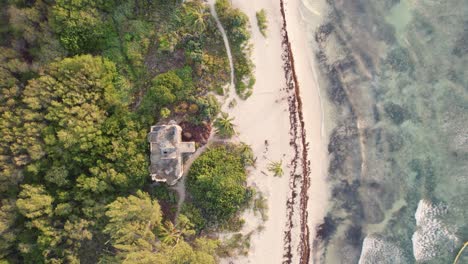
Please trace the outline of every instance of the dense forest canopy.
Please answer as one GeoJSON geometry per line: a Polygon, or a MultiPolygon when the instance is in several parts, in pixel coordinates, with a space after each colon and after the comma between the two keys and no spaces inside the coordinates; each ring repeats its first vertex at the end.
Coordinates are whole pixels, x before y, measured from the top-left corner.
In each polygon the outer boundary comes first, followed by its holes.
{"type": "MultiPolygon", "coordinates": [[[[167,189],[152,189],[149,185],[146,135],[148,125],[171,118],[197,125],[211,123],[220,110],[213,93],[223,94],[223,86],[229,82],[229,65],[220,34],[206,5],[200,1],[179,2],[165,0],[151,1],[129,0],[93,1],[1,0],[0,21],[0,263],[215,263],[218,241],[199,236],[203,208],[196,208],[187,216],[179,214],[175,222],[171,213],[165,214],[163,209],[172,199],[167,189]]],[[[243,165],[236,163],[239,188],[236,203],[243,202],[245,174],[243,165]]],[[[244,22],[237,27],[246,32],[248,25],[244,22]]],[[[229,213],[234,214],[238,204],[229,213]]]]}

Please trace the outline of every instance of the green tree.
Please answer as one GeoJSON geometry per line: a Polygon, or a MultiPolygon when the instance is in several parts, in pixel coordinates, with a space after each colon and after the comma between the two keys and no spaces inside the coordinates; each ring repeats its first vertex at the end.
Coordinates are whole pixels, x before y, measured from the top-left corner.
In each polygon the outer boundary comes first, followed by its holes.
{"type": "Polygon", "coordinates": [[[201,238],[203,239],[196,239],[194,247],[190,246],[186,241],[182,241],[174,246],[169,246],[163,245],[159,254],[157,254],[159,262],[155,263],[168,264],[183,264],[187,263],[196,264],[213,264],[217,262],[214,257],[215,253],[214,252],[218,245],[215,241],[201,238]]]}
{"type": "Polygon", "coordinates": [[[68,50],[72,54],[86,53],[99,51],[102,47],[102,42],[105,32],[105,25],[101,18],[101,16],[93,1],[85,0],[70,1],[64,0],[57,0],[52,10],[52,22],[53,27],[59,36],[60,41],[64,48],[68,50]]]}
{"type": "Polygon", "coordinates": [[[52,204],[54,200],[46,191],[43,186],[35,186],[26,184],[22,186],[22,190],[18,196],[16,204],[20,213],[24,216],[29,219],[37,219],[45,216],[46,217],[51,216],[53,212],[52,208],[52,204]]]}
{"type": "Polygon", "coordinates": [[[0,260],[4,258],[9,255],[16,239],[16,231],[14,227],[14,224],[16,220],[16,216],[15,207],[14,201],[5,199],[0,201],[0,260]]]}
{"type": "Polygon", "coordinates": [[[200,1],[192,1],[184,4],[185,13],[186,19],[186,27],[190,27],[195,31],[197,35],[200,35],[206,28],[207,19],[210,15],[207,11],[205,5],[200,1]]]}
{"type": "Polygon", "coordinates": [[[107,206],[106,216],[110,219],[104,230],[105,233],[109,234],[112,240],[112,245],[118,250],[120,258],[125,259],[126,255],[132,252],[155,252],[158,240],[154,232],[161,226],[162,216],[161,210],[157,201],[151,199],[147,193],[137,191],[136,195],[131,195],[125,198],[121,197],[107,206]]]}
{"type": "Polygon", "coordinates": [[[177,224],[175,225],[170,221],[166,221],[160,229],[159,234],[162,242],[168,245],[176,245],[184,237],[195,235],[195,231],[193,229],[193,225],[188,218],[184,215],[180,214],[177,219],[177,224]]]}
{"type": "Polygon", "coordinates": [[[176,226],[170,221],[166,221],[161,229],[159,233],[162,242],[168,245],[176,245],[182,237],[182,232],[176,228],[176,226]]]}
{"type": "Polygon", "coordinates": [[[215,263],[214,258],[215,250],[218,245],[216,241],[205,239],[196,239],[192,246],[186,242],[183,238],[194,234],[192,226],[186,217],[180,216],[176,225],[167,221],[163,227],[162,222],[162,216],[160,207],[157,201],[151,199],[147,193],[137,191],[136,195],[131,195],[125,198],[121,196],[108,205],[106,215],[109,220],[104,230],[111,238],[111,242],[113,246],[117,251],[117,258],[118,262],[131,264],[149,263],[147,264],[158,263],[164,264],[183,263],[197,263],[201,264],[210,263],[215,263]],[[161,244],[155,235],[159,229],[159,234],[163,239],[161,244]]]}
{"type": "Polygon", "coordinates": [[[114,64],[100,57],[83,55],[51,63],[38,77],[30,81],[23,91],[15,112],[1,116],[6,137],[0,140],[2,146],[9,146],[3,154],[8,162],[1,166],[9,169],[11,175],[23,169],[22,176],[25,182],[16,202],[19,211],[24,217],[28,230],[23,230],[18,237],[18,248],[26,262],[38,263],[44,261],[64,261],[72,263],[79,261],[81,247],[90,243],[91,237],[99,239],[103,236],[102,225],[106,204],[115,199],[118,193],[128,191],[140,186],[147,175],[147,160],[144,153],[146,131],[140,129],[121,100],[122,91],[119,86],[117,73],[114,64]]]}

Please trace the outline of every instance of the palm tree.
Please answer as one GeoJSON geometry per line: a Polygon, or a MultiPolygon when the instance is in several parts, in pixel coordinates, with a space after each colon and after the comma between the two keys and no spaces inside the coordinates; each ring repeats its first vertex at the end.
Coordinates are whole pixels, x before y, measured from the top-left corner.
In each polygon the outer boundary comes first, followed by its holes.
{"type": "Polygon", "coordinates": [[[275,162],[271,161],[267,168],[275,177],[279,177],[283,176],[284,173],[282,167],[282,161],[275,162]]]}
{"type": "Polygon", "coordinates": [[[209,15],[206,11],[203,4],[200,2],[195,1],[191,2],[187,2],[183,4],[183,17],[178,17],[179,21],[183,20],[184,26],[186,29],[187,33],[191,34],[198,35],[203,32],[206,28],[206,20],[209,15]]]}
{"type": "Polygon", "coordinates": [[[161,227],[159,232],[159,236],[161,240],[164,244],[173,246],[177,245],[180,240],[183,236],[186,237],[194,235],[195,231],[193,229],[193,225],[187,217],[181,214],[177,218],[175,226],[171,221],[166,221],[162,227],[161,227]]]}
{"type": "Polygon", "coordinates": [[[170,221],[166,221],[164,225],[165,226],[162,226],[159,233],[161,240],[164,244],[170,245],[174,245],[175,246],[179,241],[182,235],[182,232],[176,228],[176,226],[170,221]]]}
{"type": "Polygon", "coordinates": [[[216,132],[219,136],[224,138],[228,138],[232,137],[235,133],[234,126],[232,122],[235,119],[230,117],[227,113],[222,113],[220,117],[219,117],[215,120],[214,124],[216,128],[216,132]]]}
{"type": "Polygon", "coordinates": [[[205,31],[207,25],[206,24],[205,19],[206,19],[208,15],[205,11],[204,7],[200,5],[197,5],[192,8],[190,8],[189,14],[192,26],[197,33],[199,34],[205,31]]]}

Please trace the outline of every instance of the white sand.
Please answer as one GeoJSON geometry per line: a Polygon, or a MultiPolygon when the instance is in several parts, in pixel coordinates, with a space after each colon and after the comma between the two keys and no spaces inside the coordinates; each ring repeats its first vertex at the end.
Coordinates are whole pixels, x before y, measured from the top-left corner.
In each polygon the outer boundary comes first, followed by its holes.
{"type": "MultiPolygon", "coordinates": [[[[252,96],[245,101],[238,101],[238,105],[229,111],[234,120],[240,139],[251,146],[257,158],[256,168],[250,174],[249,183],[258,187],[268,198],[268,221],[264,224],[265,228],[260,234],[256,233],[252,236],[250,254],[245,258],[238,258],[232,262],[237,263],[280,263],[284,252],[283,247],[283,239],[286,221],[286,203],[289,193],[289,170],[287,166],[292,158],[293,150],[289,143],[291,138],[289,134],[290,128],[288,106],[286,98],[284,73],[283,68],[280,28],[282,23],[279,0],[232,0],[233,5],[247,14],[252,25],[253,59],[256,69],[255,73],[257,81],[252,96]],[[268,23],[268,35],[265,39],[259,31],[256,22],[255,12],[263,8],[267,11],[268,23]],[[270,161],[282,160],[285,174],[280,178],[271,176],[266,167],[270,161]],[[268,140],[268,151],[266,151],[265,140],[268,140]],[[270,175],[265,177],[262,171],[270,175]]],[[[297,0],[290,0],[287,6],[288,24],[288,31],[292,40],[295,63],[301,89],[301,95],[305,109],[303,109],[306,124],[307,140],[310,144],[309,157],[311,164],[311,187],[309,193],[309,226],[311,230],[311,239],[313,239],[315,227],[323,219],[327,197],[327,189],[324,179],[327,166],[325,145],[326,139],[322,132],[322,113],[315,74],[309,60],[307,41],[299,20],[297,0]]],[[[259,217],[254,217],[250,211],[245,214],[246,225],[244,229],[246,233],[256,228],[259,223],[259,217]]],[[[296,245],[293,245],[293,254],[296,255],[296,245]]]]}
{"type": "Polygon", "coordinates": [[[311,185],[309,191],[309,204],[308,208],[309,216],[309,226],[311,230],[310,239],[315,238],[315,227],[322,222],[326,212],[329,195],[328,186],[325,179],[328,167],[327,150],[328,136],[325,132],[324,123],[324,113],[316,70],[316,65],[313,64],[314,59],[310,43],[314,29],[310,22],[316,23],[316,28],[320,25],[322,9],[324,8],[322,1],[315,1],[314,5],[305,7],[301,4],[299,0],[288,0],[286,7],[286,11],[288,27],[288,32],[294,56],[297,76],[300,87],[300,91],[303,102],[303,109],[307,139],[309,143],[309,157],[311,172],[311,185]],[[301,16],[303,12],[307,13],[308,25],[305,24],[301,16]],[[316,17],[311,17],[311,12],[316,17]]]}
{"type": "MultiPolygon", "coordinates": [[[[265,228],[262,233],[253,235],[251,242],[251,252],[247,258],[236,259],[233,263],[278,263],[282,260],[283,248],[283,233],[286,221],[286,203],[289,192],[289,170],[286,165],[290,161],[292,154],[292,149],[289,144],[290,138],[289,131],[290,127],[288,107],[284,91],[279,91],[285,87],[284,73],[282,68],[280,28],[281,24],[278,1],[246,1],[234,0],[233,5],[240,8],[248,15],[252,25],[253,54],[252,58],[256,67],[256,83],[252,95],[245,101],[239,101],[237,106],[229,112],[235,119],[236,128],[240,135],[240,139],[251,146],[257,158],[256,169],[251,172],[249,178],[249,185],[255,185],[264,193],[268,200],[268,221],[264,224],[265,228]],[[269,23],[268,38],[263,38],[256,25],[255,12],[265,7],[268,14],[269,23]],[[272,177],[266,168],[269,162],[267,159],[274,161],[283,160],[284,177],[272,177]],[[266,153],[265,139],[268,141],[268,149],[266,153]],[[265,172],[271,176],[263,175],[261,171],[265,172]]],[[[246,233],[257,227],[259,218],[246,213],[246,233]]]]}

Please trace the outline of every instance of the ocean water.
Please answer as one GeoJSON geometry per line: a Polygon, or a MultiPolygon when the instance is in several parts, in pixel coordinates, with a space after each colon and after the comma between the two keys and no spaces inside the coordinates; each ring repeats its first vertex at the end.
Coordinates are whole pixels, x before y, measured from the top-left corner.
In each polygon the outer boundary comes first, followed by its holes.
{"type": "MultiPolygon", "coordinates": [[[[318,0],[303,0],[302,17],[309,25],[310,42],[320,74],[321,87],[329,104],[326,123],[329,128],[329,158],[328,180],[332,193],[330,207],[316,239],[313,258],[315,263],[452,263],[459,250],[468,239],[468,8],[468,1],[462,0],[327,0],[319,15],[313,8],[318,0]],[[318,15],[322,18],[321,27],[315,26],[318,15]]],[[[462,255],[458,263],[468,263],[468,249],[462,255]]]]}

